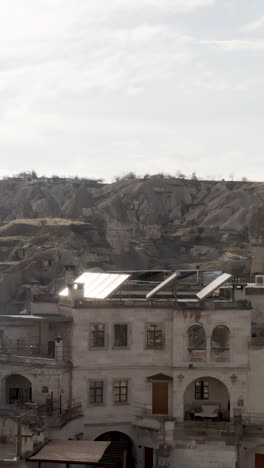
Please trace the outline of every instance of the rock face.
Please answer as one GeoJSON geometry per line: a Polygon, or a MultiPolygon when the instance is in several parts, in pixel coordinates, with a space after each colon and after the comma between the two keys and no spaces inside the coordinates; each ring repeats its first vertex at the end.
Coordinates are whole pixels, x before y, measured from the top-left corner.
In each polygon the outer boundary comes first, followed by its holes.
{"type": "Polygon", "coordinates": [[[113,184],[107,184],[86,180],[17,180],[11,179],[0,181],[0,304],[2,313],[19,308],[25,299],[22,285],[32,280],[36,280],[44,284],[52,280],[53,289],[58,287],[64,264],[74,264],[80,269],[100,267],[106,269],[134,269],[187,267],[201,265],[207,268],[223,269],[242,276],[258,271],[264,271],[264,184],[245,182],[221,182],[190,180],[153,176],[146,179],[122,180],[113,184]]]}

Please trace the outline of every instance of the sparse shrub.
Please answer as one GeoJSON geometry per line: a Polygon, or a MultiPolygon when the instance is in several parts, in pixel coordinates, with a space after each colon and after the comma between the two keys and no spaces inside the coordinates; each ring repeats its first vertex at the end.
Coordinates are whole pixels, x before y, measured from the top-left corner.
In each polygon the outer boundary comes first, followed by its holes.
{"type": "Polygon", "coordinates": [[[36,171],[32,170],[33,171],[23,171],[15,175],[15,177],[25,179],[25,180],[38,179],[38,177],[36,171]]]}
{"type": "Polygon", "coordinates": [[[185,177],[187,176],[180,171],[177,171],[176,176],[178,178],[183,179],[187,178],[185,177]]]}
{"type": "Polygon", "coordinates": [[[128,173],[122,176],[115,176],[114,179],[115,182],[124,181],[134,180],[138,178],[137,177],[135,173],[133,172],[128,172],[128,173]]]}
{"type": "Polygon", "coordinates": [[[135,173],[131,172],[128,173],[122,177],[122,180],[135,180],[137,177],[135,173]]]}

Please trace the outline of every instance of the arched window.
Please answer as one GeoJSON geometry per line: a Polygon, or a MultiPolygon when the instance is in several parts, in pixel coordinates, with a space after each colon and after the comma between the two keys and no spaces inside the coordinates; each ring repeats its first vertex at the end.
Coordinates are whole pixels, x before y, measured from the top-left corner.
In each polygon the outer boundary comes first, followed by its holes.
{"type": "Polygon", "coordinates": [[[228,328],[226,326],[220,325],[215,328],[212,333],[211,344],[211,355],[213,360],[216,361],[228,361],[230,358],[230,332],[228,328]]]}
{"type": "Polygon", "coordinates": [[[16,402],[25,403],[31,401],[32,397],[32,385],[29,379],[19,374],[10,374],[6,379],[6,393],[7,403],[11,404],[16,402]]]}
{"type": "Polygon", "coordinates": [[[205,361],[206,359],[206,338],[204,328],[200,325],[192,325],[188,330],[187,334],[188,342],[188,346],[189,360],[194,361],[205,361]]]}

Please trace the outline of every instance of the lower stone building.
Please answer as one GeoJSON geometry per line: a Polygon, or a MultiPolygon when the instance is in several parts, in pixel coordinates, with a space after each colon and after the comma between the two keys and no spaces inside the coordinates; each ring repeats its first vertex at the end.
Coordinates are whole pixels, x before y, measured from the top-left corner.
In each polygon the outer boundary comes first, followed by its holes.
{"type": "MultiPolygon", "coordinates": [[[[23,455],[25,459],[38,452],[47,439],[56,440],[108,441],[123,445],[127,458],[113,459],[113,463],[129,467],[151,468],[161,466],[180,468],[258,468],[264,465],[264,413],[263,396],[264,370],[263,366],[264,344],[252,336],[252,306],[245,295],[229,275],[197,271],[177,271],[171,275],[167,272],[128,272],[103,274],[88,272],[67,285],[61,295],[52,302],[39,295],[31,301],[31,315],[0,318],[0,333],[2,340],[0,359],[1,391],[1,412],[18,411],[17,419],[24,409],[35,412],[43,422],[38,432],[44,434],[42,442],[35,440],[30,454],[27,449],[23,455]]],[[[34,468],[36,457],[27,463],[34,468]]]]}

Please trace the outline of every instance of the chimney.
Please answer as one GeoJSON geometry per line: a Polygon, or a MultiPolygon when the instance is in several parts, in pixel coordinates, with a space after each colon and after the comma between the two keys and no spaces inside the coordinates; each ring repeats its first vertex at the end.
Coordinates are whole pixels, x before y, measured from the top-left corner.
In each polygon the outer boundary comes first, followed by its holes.
{"type": "Polygon", "coordinates": [[[75,278],[76,274],[76,266],[74,265],[64,265],[65,277],[65,283],[67,286],[70,282],[71,284],[75,278]]]}
{"type": "Polygon", "coordinates": [[[75,301],[78,301],[84,298],[84,283],[69,283],[67,284],[68,290],[68,297],[72,300],[73,304],[75,301]]]}
{"type": "Polygon", "coordinates": [[[76,300],[80,300],[84,298],[84,283],[74,283],[73,286],[73,298],[76,300]]]}

